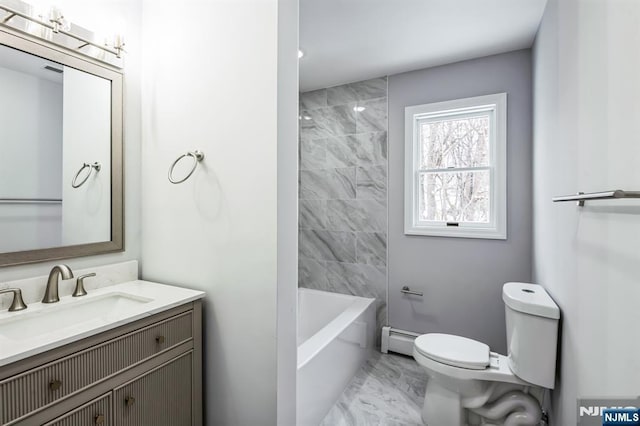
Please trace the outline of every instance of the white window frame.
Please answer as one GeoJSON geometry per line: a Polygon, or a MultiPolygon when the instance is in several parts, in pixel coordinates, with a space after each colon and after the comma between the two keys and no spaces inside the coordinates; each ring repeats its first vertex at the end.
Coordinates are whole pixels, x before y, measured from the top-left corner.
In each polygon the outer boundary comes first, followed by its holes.
{"type": "MultiPolygon", "coordinates": [[[[507,149],[506,145],[507,131],[507,93],[490,95],[405,107],[405,234],[411,235],[507,240],[507,149]],[[489,164],[491,192],[490,201],[491,218],[488,224],[459,223],[456,225],[445,222],[419,221],[419,206],[420,146],[418,125],[423,120],[433,118],[452,118],[489,110],[491,119],[490,144],[490,160],[489,164]]],[[[460,168],[455,170],[465,171],[487,169],[488,168],[460,168]]]]}

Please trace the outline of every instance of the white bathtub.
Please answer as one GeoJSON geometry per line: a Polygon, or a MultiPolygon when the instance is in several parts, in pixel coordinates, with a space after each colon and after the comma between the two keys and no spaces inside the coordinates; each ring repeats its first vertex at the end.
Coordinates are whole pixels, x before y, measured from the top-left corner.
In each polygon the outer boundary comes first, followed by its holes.
{"type": "Polygon", "coordinates": [[[300,288],[298,295],[297,404],[297,426],[317,426],[326,415],[365,360],[370,356],[375,339],[375,299],[365,298],[314,290],[300,288]]]}

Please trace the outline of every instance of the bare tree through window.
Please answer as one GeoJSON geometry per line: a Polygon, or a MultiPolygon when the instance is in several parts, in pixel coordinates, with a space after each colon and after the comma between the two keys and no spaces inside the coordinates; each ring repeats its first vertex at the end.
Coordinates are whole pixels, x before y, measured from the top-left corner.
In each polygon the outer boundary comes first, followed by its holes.
{"type": "Polygon", "coordinates": [[[490,157],[490,138],[491,120],[488,114],[442,119],[428,119],[419,124],[420,158],[419,185],[419,212],[421,221],[433,221],[489,223],[491,216],[490,188],[491,184],[490,157]]]}

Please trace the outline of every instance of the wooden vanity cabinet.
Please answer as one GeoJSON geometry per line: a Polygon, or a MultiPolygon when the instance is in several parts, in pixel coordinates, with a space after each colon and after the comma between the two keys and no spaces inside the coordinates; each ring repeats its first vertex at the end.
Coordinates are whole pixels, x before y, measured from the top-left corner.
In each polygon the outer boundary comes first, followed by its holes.
{"type": "Polygon", "coordinates": [[[201,302],[195,301],[152,316],[15,363],[0,367],[0,425],[44,425],[67,426],[93,425],[124,426],[161,426],[202,425],[201,382],[202,361],[201,302]]]}

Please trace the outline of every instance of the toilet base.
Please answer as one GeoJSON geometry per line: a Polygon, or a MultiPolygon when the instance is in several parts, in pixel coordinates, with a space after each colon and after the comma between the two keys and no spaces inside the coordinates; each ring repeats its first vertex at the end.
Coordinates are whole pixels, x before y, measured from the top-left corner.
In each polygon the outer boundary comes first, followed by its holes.
{"type": "Polygon", "coordinates": [[[494,383],[478,381],[474,383],[466,382],[466,396],[461,396],[461,387],[454,391],[430,377],[427,384],[422,414],[422,419],[427,426],[478,426],[482,425],[505,426],[514,424],[512,420],[519,419],[515,424],[522,425],[538,425],[541,412],[539,402],[542,396],[542,388],[529,388],[524,392],[525,388],[519,385],[494,383]],[[475,399],[468,397],[482,389],[491,394],[488,402],[480,406],[465,406],[475,399]]]}

